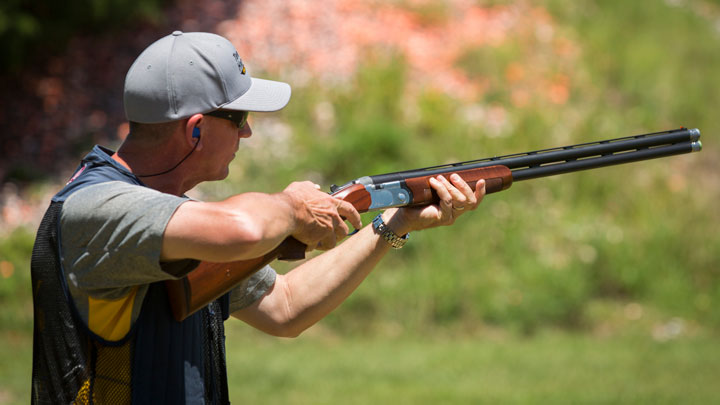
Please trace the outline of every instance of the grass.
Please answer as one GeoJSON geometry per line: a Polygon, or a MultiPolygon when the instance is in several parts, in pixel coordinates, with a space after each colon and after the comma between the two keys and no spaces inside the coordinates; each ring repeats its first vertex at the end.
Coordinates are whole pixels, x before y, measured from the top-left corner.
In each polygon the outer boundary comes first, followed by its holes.
{"type": "MultiPolygon", "coordinates": [[[[320,326],[293,340],[277,339],[261,335],[238,322],[230,322],[227,334],[227,354],[231,402],[259,404],[394,404],[563,403],[704,404],[713,403],[720,395],[717,379],[720,374],[720,346],[715,338],[707,336],[684,336],[666,341],[657,341],[648,334],[619,335],[608,337],[552,331],[547,331],[530,338],[499,332],[452,335],[355,336],[330,334],[320,326]]],[[[29,403],[30,390],[31,334],[3,331],[0,338],[0,402],[9,405],[29,403]]]]}
{"type": "Polygon", "coordinates": [[[716,383],[720,370],[720,347],[713,338],[698,337],[659,342],[642,335],[600,338],[585,334],[547,332],[530,339],[508,336],[425,337],[417,335],[400,338],[372,338],[312,336],[290,341],[270,339],[238,330],[228,332],[228,357],[231,398],[234,402],[273,404],[427,404],[510,403],[667,403],[706,404],[717,400],[720,390],[716,383]]]}

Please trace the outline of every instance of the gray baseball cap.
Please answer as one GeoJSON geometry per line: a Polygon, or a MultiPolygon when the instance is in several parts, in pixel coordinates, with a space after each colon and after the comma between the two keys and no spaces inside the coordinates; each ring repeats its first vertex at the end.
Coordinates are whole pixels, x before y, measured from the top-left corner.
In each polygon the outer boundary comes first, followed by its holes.
{"type": "Polygon", "coordinates": [[[127,120],[140,123],[160,123],[184,119],[198,113],[205,113],[219,109],[268,112],[282,109],[290,100],[291,88],[287,83],[253,78],[248,73],[234,46],[226,38],[210,33],[186,33],[177,31],[153,43],[140,54],[127,73],[124,90],[124,104],[127,120]]]}

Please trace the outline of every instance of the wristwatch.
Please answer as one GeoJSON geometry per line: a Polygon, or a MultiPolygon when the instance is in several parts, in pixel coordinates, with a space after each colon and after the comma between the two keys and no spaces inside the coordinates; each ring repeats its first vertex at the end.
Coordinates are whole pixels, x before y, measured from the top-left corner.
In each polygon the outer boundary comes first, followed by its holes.
{"type": "Polygon", "coordinates": [[[372,224],[374,231],[390,244],[392,248],[399,249],[403,247],[407,241],[409,237],[409,233],[401,237],[394,233],[385,223],[382,218],[381,214],[379,214],[373,219],[372,224]]]}

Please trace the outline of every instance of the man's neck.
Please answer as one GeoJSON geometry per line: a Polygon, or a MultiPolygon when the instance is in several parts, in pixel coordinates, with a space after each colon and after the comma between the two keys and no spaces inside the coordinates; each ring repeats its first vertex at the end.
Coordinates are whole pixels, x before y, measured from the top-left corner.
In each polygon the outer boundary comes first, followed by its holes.
{"type": "Polygon", "coordinates": [[[154,173],[160,173],[176,164],[175,160],[163,156],[174,156],[178,153],[167,153],[159,154],[140,151],[143,148],[134,148],[130,145],[123,144],[112,157],[116,161],[133,173],[139,178],[149,187],[165,193],[182,196],[198,183],[188,179],[182,167],[178,167],[166,173],[158,175],[151,175],[154,173]]]}

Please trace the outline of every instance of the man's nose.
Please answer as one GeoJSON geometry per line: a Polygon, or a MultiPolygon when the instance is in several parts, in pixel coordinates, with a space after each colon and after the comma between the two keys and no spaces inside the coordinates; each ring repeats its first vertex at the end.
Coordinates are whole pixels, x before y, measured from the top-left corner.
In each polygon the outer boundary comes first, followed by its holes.
{"type": "Polygon", "coordinates": [[[249,123],[247,121],[244,126],[240,129],[238,131],[238,137],[241,138],[249,138],[252,134],[252,130],[249,123]]]}

